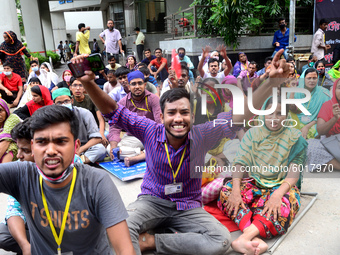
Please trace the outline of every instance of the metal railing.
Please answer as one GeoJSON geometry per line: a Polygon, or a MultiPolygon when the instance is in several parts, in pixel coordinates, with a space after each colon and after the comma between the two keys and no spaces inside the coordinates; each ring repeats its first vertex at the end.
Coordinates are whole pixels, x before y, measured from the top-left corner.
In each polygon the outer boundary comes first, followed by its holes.
{"type": "MultiPolygon", "coordinates": [[[[198,22],[208,22],[206,21],[199,20],[198,13],[203,11],[199,9],[206,8],[210,8],[214,6],[210,6],[196,5],[172,14],[165,17],[166,32],[172,36],[166,39],[184,39],[188,38],[209,37],[213,37],[217,34],[202,34],[202,31],[198,31],[198,22]]],[[[308,7],[296,7],[295,30],[297,34],[313,34],[313,6],[308,7]]],[[[260,36],[273,35],[276,30],[278,30],[277,18],[273,17],[265,17],[262,26],[258,30],[254,31],[250,31],[244,30],[240,31],[240,35],[245,36],[252,36],[256,35],[260,36]]],[[[286,17],[286,22],[289,23],[289,8],[285,8],[281,16],[286,17]]]]}
{"type": "Polygon", "coordinates": [[[170,39],[181,39],[190,38],[201,37],[214,36],[210,34],[209,35],[199,34],[197,30],[198,26],[198,22],[197,13],[199,8],[211,8],[212,6],[195,5],[186,9],[177,12],[167,16],[163,19],[165,19],[166,30],[168,34],[172,34],[170,39]]]}

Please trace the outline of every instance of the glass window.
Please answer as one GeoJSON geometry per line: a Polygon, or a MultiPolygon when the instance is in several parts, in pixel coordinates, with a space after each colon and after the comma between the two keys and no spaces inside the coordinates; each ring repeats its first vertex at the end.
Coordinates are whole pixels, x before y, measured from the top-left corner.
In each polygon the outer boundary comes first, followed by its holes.
{"type": "Polygon", "coordinates": [[[151,1],[153,0],[146,0],[144,1],[138,2],[137,7],[137,16],[139,21],[139,27],[142,29],[146,29],[147,34],[148,33],[157,32],[164,32],[165,30],[165,22],[164,18],[166,13],[166,5],[165,0],[151,1]],[[144,15],[138,15],[139,14],[146,14],[144,15]]]}
{"type": "Polygon", "coordinates": [[[110,3],[109,12],[110,10],[110,18],[114,20],[114,24],[115,28],[119,30],[121,34],[122,37],[124,37],[126,33],[125,29],[124,12],[123,2],[122,1],[120,2],[110,3]]]}

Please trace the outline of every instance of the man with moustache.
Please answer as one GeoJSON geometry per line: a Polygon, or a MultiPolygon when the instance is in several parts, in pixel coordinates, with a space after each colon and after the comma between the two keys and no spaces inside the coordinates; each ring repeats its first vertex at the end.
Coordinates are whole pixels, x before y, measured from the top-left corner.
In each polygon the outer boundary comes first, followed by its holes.
{"type": "MultiPolygon", "coordinates": [[[[159,103],[159,97],[146,90],[146,84],[143,73],[137,70],[127,74],[128,78],[130,92],[117,103],[136,113],[139,116],[143,116],[156,122],[161,123],[160,115],[161,111],[159,103]]],[[[108,138],[110,142],[110,155],[113,160],[112,149],[118,147],[120,148],[120,159],[124,161],[126,166],[129,166],[141,161],[145,160],[145,153],[141,151],[145,149],[140,140],[129,133],[125,134],[122,139],[120,138],[121,128],[116,125],[110,125],[108,138]]]]}
{"type": "Polygon", "coordinates": [[[73,111],[62,106],[50,105],[39,109],[32,115],[30,125],[32,138],[31,147],[35,162],[14,162],[0,165],[0,191],[11,195],[19,201],[25,214],[30,232],[31,248],[31,254],[112,254],[112,250],[108,242],[108,239],[115,250],[116,254],[134,254],[126,222],[127,214],[117,189],[110,179],[107,173],[83,164],[74,163],[75,152],[79,149],[80,143],[78,136],[78,120],[73,111]]]}
{"type": "MultiPolygon", "coordinates": [[[[142,192],[136,201],[128,206],[129,215],[128,224],[134,247],[137,254],[150,249],[156,249],[157,253],[164,254],[225,254],[230,246],[230,234],[227,229],[201,207],[201,180],[202,172],[195,173],[195,166],[203,166],[205,154],[219,142],[224,137],[234,138],[239,127],[230,125],[230,121],[240,122],[253,116],[245,103],[245,114],[232,116],[232,112],[221,113],[219,118],[227,120],[229,124],[219,125],[209,122],[191,127],[194,117],[191,110],[193,106],[189,94],[185,89],[177,88],[166,92],[160,99],[160,104],[162,112],[161,117],[163,124],[159,124],[149,119],[138,116],[132,113],[125,107],[118,104],[114,101],[94,83],[94,74],[90,71],[86,71],[86,75],[79,78],[91,98],[105,117],[110,120],[109,125],[116,124],[138,138],[145,145],[147,167],[141,187],[142,192]],[[152,236],[146,232],[157,228],[173,230],[173,233],[159,233],[152,236]]],[[[272,93],[272,87],[278,86],[283,81],[275,78],[288,78],[289,69],[284,60],[279,60],[284,50],[280,50],[274,59],[268,80],[255,92],[253,105],[257,110],[272,93]]],[[[253,254],[258,251],[259,242],[253,241],[248,241],[243,243],[242,253],[253,254]]],[[[72,59],[72,62],[77,63],[82,62],[86,55],[72,59]]]]}
{"type": "Polygon", "coordinates": [[[201,59],[198,66],[198,70],[200,74],[203,79],[206,78],[210,77],[215,78],[221,83],[222,83],[223,79],[229,74],[232,68],[232,65],[229,58],[228,58],[226,50],[226,48],[227,47],[219,45],[216,50],[221,52],[220,53],[220,54],[224,59],[226,63],[227,67],[221,72],[219,72],[219,63],[218,59],[212,58],[209,59],[208,64],[208,73],[205,73],[203,69],[204,61],[210,54],[211,48],[207,45],[203,50],[202,58],[201,59]]]}
{"type": "Polygon", "coordinates": [[[106,48],[106,56],[107,58],[112,55],[115,57],[116,63],[119,63],[119,51],[122,55],[125,52],[122,48],[121,36],[120,31],[114,28],[114,21],[110,18],[107,22],[107,28],[103,32],[99,34],[99,36],[106,48]],[[105,36],[105,41],[104,39],[105,36]]]}

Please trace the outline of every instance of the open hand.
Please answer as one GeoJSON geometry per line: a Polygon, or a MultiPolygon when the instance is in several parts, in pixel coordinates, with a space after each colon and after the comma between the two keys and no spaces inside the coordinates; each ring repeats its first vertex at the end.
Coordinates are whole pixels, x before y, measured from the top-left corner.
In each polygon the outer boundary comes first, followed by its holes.
{"type": "Polygon", "coordinates": [[[227,215],[230,217],[231,217],[232,210],[233,212],[234,210],[233,216],[236,217],[239,210],[240,205],[242,207],[240,208],[246,209],[245,205],[243,201],[240,193],[232,192],[231,193],[226,203],[226,208],[228,211],[227,215]]]}
{"type": "Polygon", "coordinates": [[[275,221],[281,216],[281,211],[282,197],[275,195],[275,193],[274,192],[266,203],[264,208],[261,214],[261,216],[266,215],[267,220],[269,220],[271,215],[273,214],[274,218],[274,222],[275,221]]]}
{"type": "Polygon", "coordinates": [[[209,46],[205,46],[204,50],[202,47],[203,56],[202,54],[202,56],[204,59],[210,55],[211,47],[209,46]]]}

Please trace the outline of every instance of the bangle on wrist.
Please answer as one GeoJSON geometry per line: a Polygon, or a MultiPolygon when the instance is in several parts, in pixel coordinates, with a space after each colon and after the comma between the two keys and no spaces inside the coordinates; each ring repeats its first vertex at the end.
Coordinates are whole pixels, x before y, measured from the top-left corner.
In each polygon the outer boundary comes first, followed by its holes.
{"type": "Polygon", "coordinates": [[[292,185],[287,181],[283,181],[282,184],[285,183],[287,183],[289,186],[289,191],[292,187],[292,185]]]}

